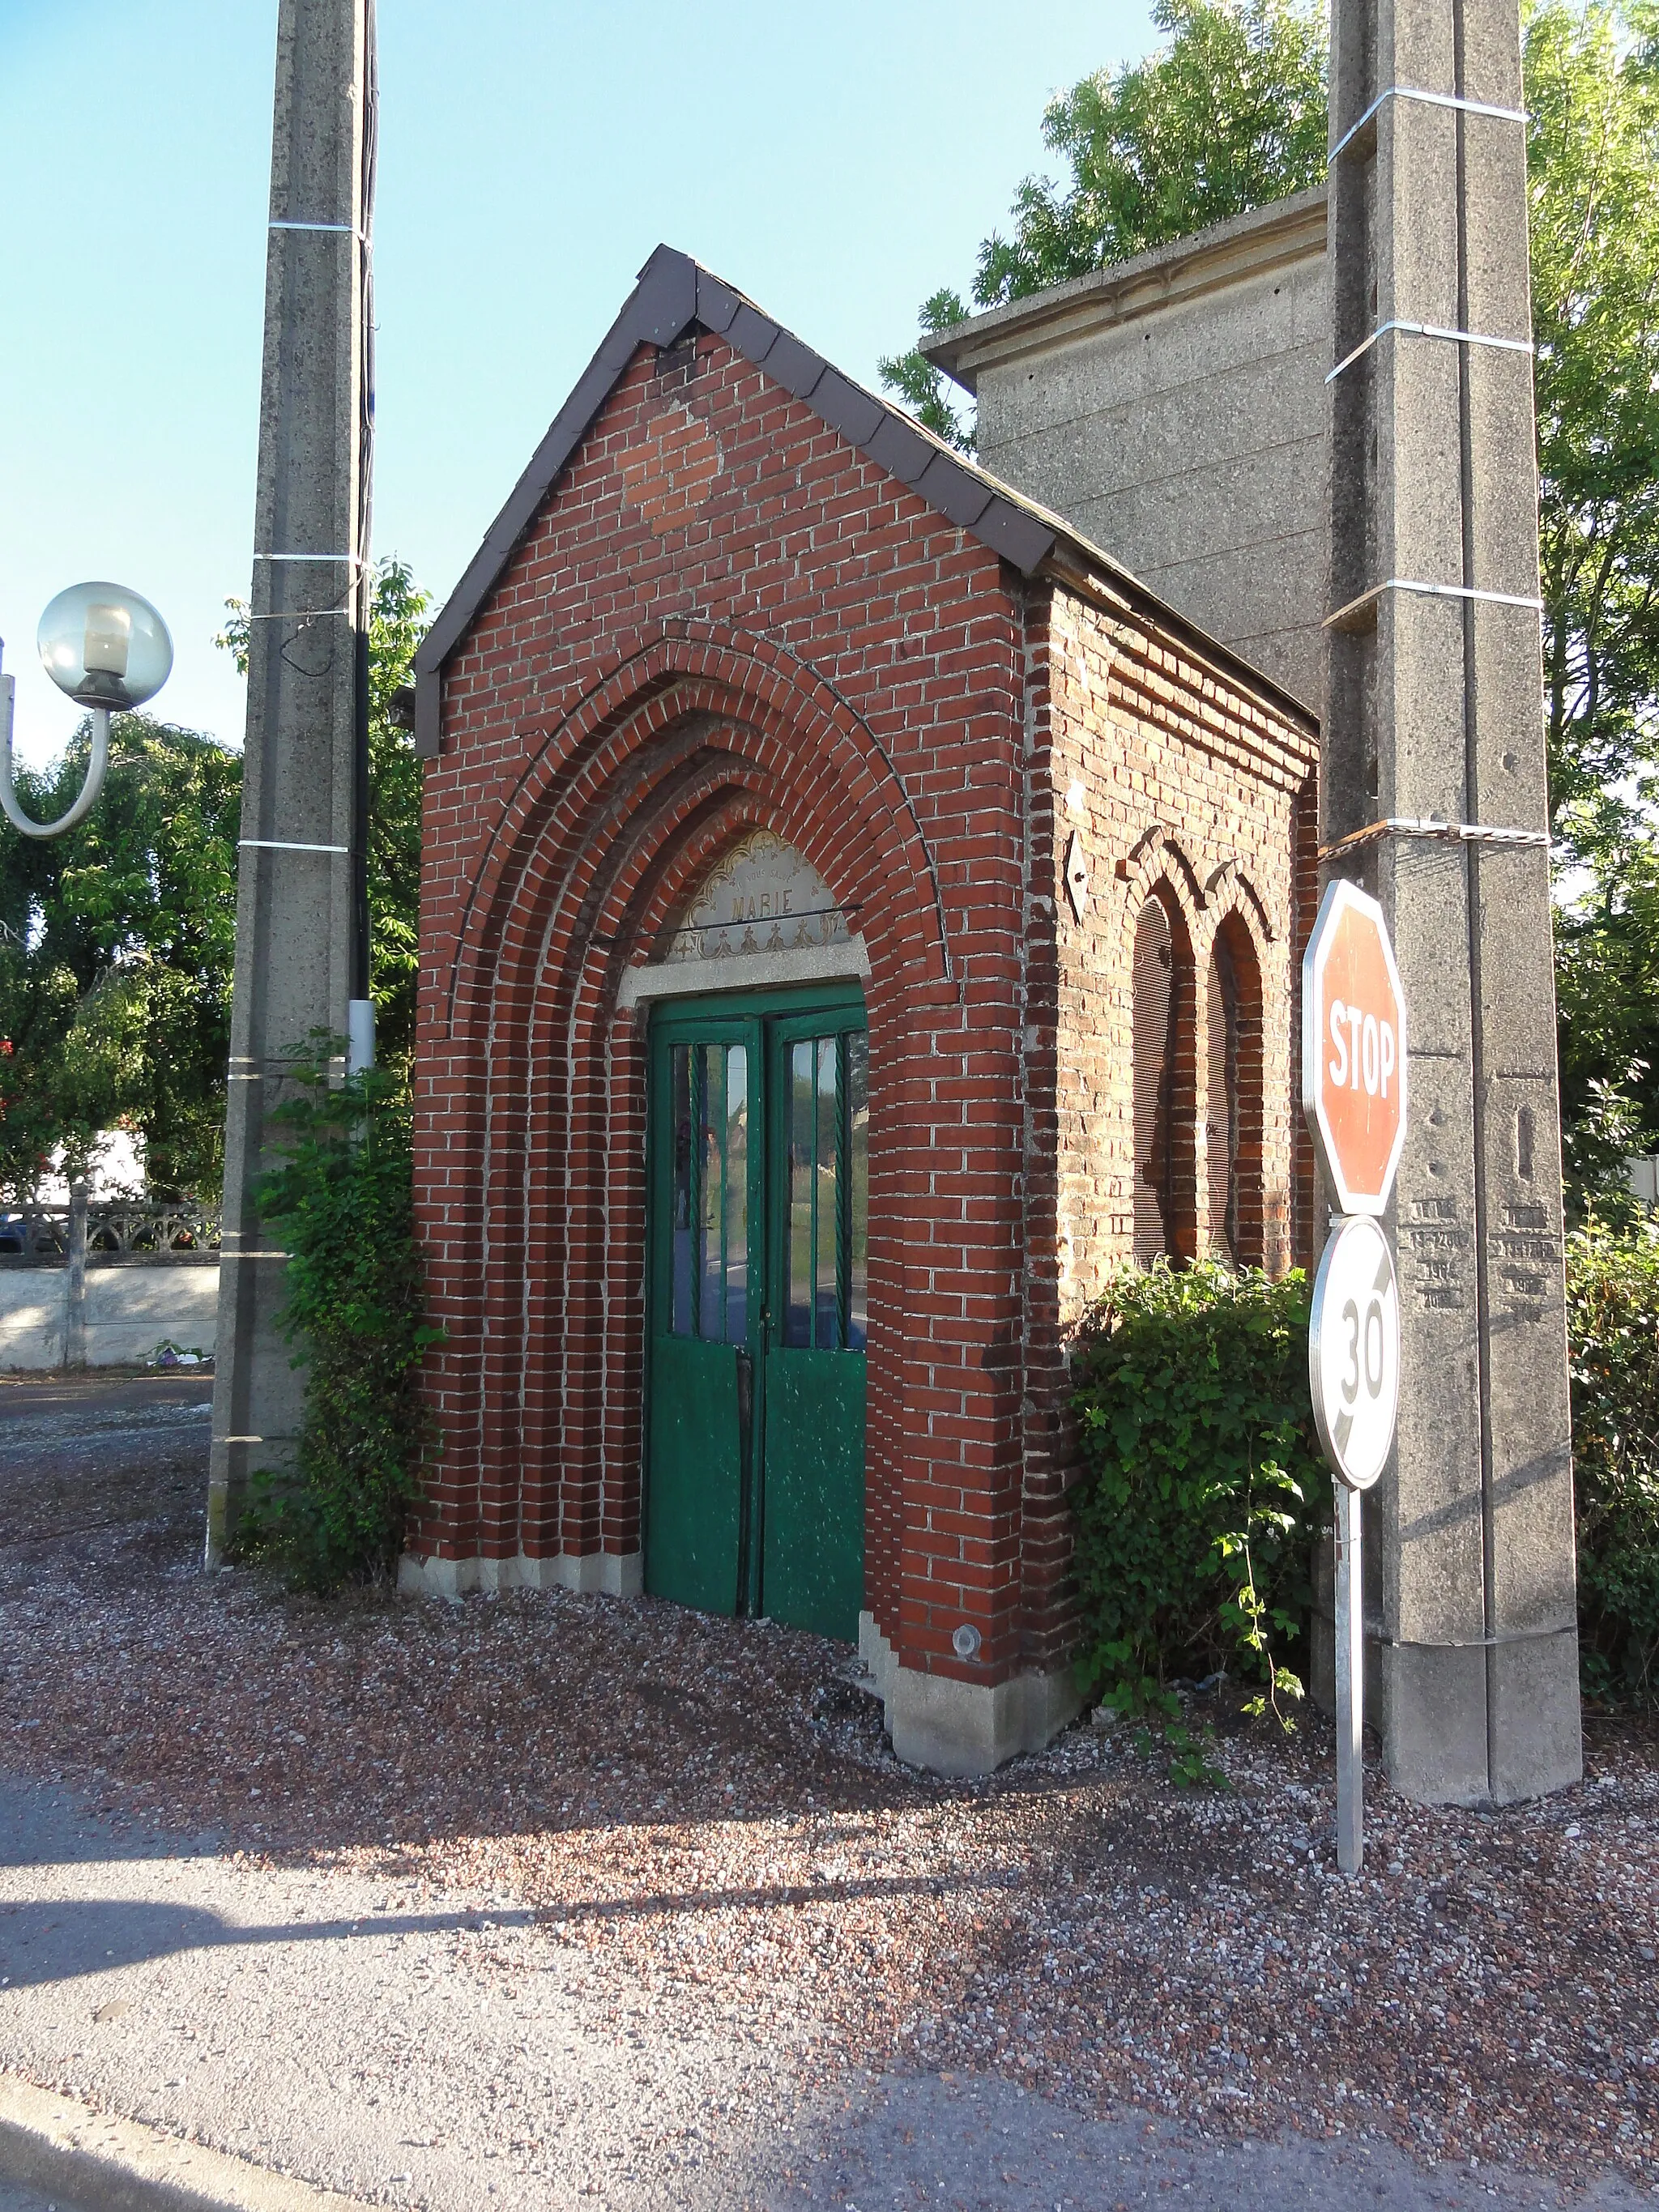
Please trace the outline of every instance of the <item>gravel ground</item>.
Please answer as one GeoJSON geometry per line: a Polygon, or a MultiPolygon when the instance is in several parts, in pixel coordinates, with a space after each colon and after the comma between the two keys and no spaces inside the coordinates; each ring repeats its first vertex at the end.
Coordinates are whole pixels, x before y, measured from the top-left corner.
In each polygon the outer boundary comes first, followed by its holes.
{"type": "MultiPolygon", "coordinates": [[[[1225,1791],[1175,1792],[1121,1741],[1082,1728],[983,1785],[934,1784],[897,1765],[841,1648],[769,1626],[713,1621],[656,1604],[539,1593],[447,1607],[381,1596],[325,1606],[284,1597],[248,1576],[198,1574],[204,1420],[177,1404],[31,1408],[0,1392],[0,1771],[90,1792],[93,1806],[174,1834],[211,1829],[231,1878],[283,1881],[303,1912],[322,1912],[321,1879],[393,1900],[397,1943],[423,1946],[428,2000],[398,2045],[338,2057],[337,2092],[380,2069],[386,2096],[413,2095],[459,1988],[546,2014],[527,2042],[565,2057],[593,2115],[620,2097],[606,2199],[691,2203],[690,2172],[734,2160],[761,2140],[783,2203],[877,2172],[887,2203],[906,2099],[991,2098],[1110,2118],[1133,2106],[1188,2144],[1255,2137],[1334,2156],[1481,2189],[1492,2166],[1623,2192],[1659,2180],[1658,1747],[1651,1731],[1592,1723],[1587,1784],[1544,1804],[1488,1814],[1410,1808],[1373,1772],[1366,1877],[1345,1882],[1330,1863],[1330,1739],[1316,1719],[1289,1742],[1219,1713],[1225,1791]]],[[[564,2153],[521,2132],[503,2203],[550,2201],[526,2189],[564,2153]]],[[[33,2078],[86,2093],[98,2083],[96,2053],[69,2052],[33,2078]]],[[[1516,2204],[1556,2200],[1509,2177],[1489,2185],[1516,2204]]]]}

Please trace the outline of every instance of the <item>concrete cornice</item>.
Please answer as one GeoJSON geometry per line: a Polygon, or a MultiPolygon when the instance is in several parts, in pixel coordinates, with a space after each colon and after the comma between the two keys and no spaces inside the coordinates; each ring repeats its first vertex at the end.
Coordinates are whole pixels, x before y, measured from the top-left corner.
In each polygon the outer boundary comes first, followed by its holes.
{"type": "Polygon", "coordinates": [[[1322,258],[1326,250],[1327,190],[1321,185],[1118,264],[972,317],[923,342],[920,349],[969,392],[976,391],[979,373],[1093,337],[1144,315],[1291,264],[1322,258]]]}

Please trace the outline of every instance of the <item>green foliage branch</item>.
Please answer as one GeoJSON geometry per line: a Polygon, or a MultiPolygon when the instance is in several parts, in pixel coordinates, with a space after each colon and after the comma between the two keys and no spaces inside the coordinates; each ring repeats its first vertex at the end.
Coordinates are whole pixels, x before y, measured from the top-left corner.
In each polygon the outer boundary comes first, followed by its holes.
{"type": "MultiPolygon", "coordinates": [[[[119,1126],[143,1133],[152,1188],[177,1195],[215,1191],[221,1177],[240,799],[240,759],[210,738],[134,714],[113,720],[109,775],[97,808],[63,838],[28,840],[0,818],[0,1198],[27,1198],[57,1151],[71,1175],[83,1172],[99,1133],[119,1126]]],[[[84,726],[61,761],[41,772],[18,771],[19,797],[36,819],[53,819],[78,795],[85,774],[90,735],[84,726]]]]}
{"type": "Polygon", "coordinates": [[[261,1217],[289,1251],[282,1325],[307,1373],[304,1416],[292,1472],[257,1474],[233,1542],[236,1557],[278,1567],[298,1586],[321,1594],[352,1583],[384,1583],[395,1575],[410,1509],[419,1496],[434,1431],[418,1390],[421,1361],[442,1333],[426,1321],[422,1261],[414,1229],[410,1100],[400,1073],[379,1068],[340,1079],[330,1074],[343,1042],[314,1035],[311,1056],[292,1073],[295,1091],[272,1115],[289,1157],[255,1187],[261,1217]]]}
{"type": "Polygon", "coordinates": [[[1545,694],[1553,829],[1569,854],[1607,877],[1633,834],[1646,845],[1659,758],[1659,10],[1648,0],[1571,7],[1559,0],[1536,0],[1527,9],[1524,63],[1528,117],[1528,179],[1545,629],[1545,694]]]}
{"type": "Polygon", "coordinates": [[[1659,1243],[1648,1223],[1612,1226],[1592,1216],[1567,1242],[1566,1268],[1574,1440],[1582,1674],[1586,1692],[1606,1701],[1653,1705],[1659,1690],[1659,1243]]]}
{"type": "MultiPolygon", "coordinates": [[[[1307,1380],[1308,1284],[1299,1271],[1279,1279],[1208,1261],[1176,1272],[1164,1264],[1121,1269],[1078,1329],[1071,1352],[1085,1476],[1075,1496],[1075,1565],[1084,1627],[1079,1667],[1083,1687],[1122,1713],[1176,1723],[1172,1678],[1234,1671],[1258,1687],[1249,1709],[1285,1717],[1279,1700],[1300,1698],[1304,1685],[1280,1655],[1299,1634],[1309,1604],[1312,1534],[1328,1516],[1328,1479],[1316,1442],[1307,1380]]],[[[1170,1740],[1175,1779],[1203,1779],[1204,1762],[1185,1729],[1170,1740]]]]}
{"type": "MultiPolygon", "coordinates": [[[[1303,0],[1155,0],[1152,19],[1166,41],[1146,59],[1092,75],[1048,102],[1041,125],[1045,146],[1066,163],[1066,181],[1028,175],[1016,190],[1009,233],[994,232],[981,243],[972,296],[978,308],[990,308],[1113,264],[1322,181],[1325,174],[1328,31],[1324,6],[1303,0]]],[[[973,449],[973,430],[949,398],[945,374],[918,349],[879,362],[883,380],[927,426],[963,451],[973,449]]],[[[919,313],[921,337],[935,336],[969,312],[957,294],[946,286],[933,294],[919,313]]]]}
{"type": "Polygon", "coordinates": [[[1535,5],[1528,11],[1526,48],[1540,468],[1546,713],[1553,830],[1571,892],[1556,920],[1560,1066],[1569,1185],[1581,1211],[1625,1211],[1623,1158],[1659,1150],[1659,851],[1653,831],[1659,796],[1659,9],[1637,0],[1622,7],[1535,5]]]}
{"type": "MultiPolygon", "coordinates": [[[[1328,1523],[1329,1483],[1313,1426],[1306,1372],[1308,1287],[1299,1273],[1279,1280],[1210,1263],[1176,1273],[1162,1264],[1120,1271],[1079,1329],[1072,1354],[1085,1475],[1075,1495],[1075,1562],[1084,1631],[1079,1670],[1085,1691],[1164,1734],[1176,1781],[1213,1778],[1171,1690],[1172,1680],[1228,1668],[1260,1686],[1250,1709],[1264,1712],[1304,1687],[1282,1657],[1310,1610],[1312,1547],[1328,1523]]],[[[1593,1214],[1566,1239],[1566,1281],[1575,1458],[1579,1629],[1584,1692],[1611,1705],[1659,1704],[1659,1233],[1640,1217],[1611,1223],[1593,1214]]]]}

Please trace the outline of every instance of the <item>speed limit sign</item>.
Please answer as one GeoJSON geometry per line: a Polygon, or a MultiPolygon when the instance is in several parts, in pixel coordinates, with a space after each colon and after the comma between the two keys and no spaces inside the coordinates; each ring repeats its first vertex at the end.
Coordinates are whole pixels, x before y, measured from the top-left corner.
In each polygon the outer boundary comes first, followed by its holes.
{"type": "Polygon", "coordinates": [[[1374,1218],[1359,1214],[1344,1218],[1328,1241],[1315,1280],[1310,1330],[1310,1382],[1316,1420],[1322,1444],[1334,1474],[1351,1489],[1363,1491],[1373,1486],[1386,1462],[1394,1437],[1400,1380],[1400,1322],[1396,1279],[1389,1244],[1374,1218]]]}

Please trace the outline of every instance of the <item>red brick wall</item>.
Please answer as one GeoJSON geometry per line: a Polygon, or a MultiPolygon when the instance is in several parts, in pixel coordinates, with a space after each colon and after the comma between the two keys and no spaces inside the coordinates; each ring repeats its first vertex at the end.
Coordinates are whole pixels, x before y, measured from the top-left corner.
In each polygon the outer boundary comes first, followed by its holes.
{"type": "Polygon", "coordinates": [[[1052,1664],[1067,1639],[1066,1492],[1077,1458],[1066,1412],[1065,1334],[1134,1249],[1134,942],[1145,901],[1161,901],[1188,981],[1172,1091],[1178,1112],[1175,1244],[1179,1256],[1224,1246],[1221,1221],[1212,1219],[1206,1155],[1209,1006],[1217,933],[1225,930],[1242,988],[1240,1072],[1257,1087],[1241,1115],[1240,1168],[1255,1174],[1241,1193],[1241,1217],[1269,1267],[1289,1264],[1293,1155],[1291,979],[1306,930],[1296,902],[1297,801],[1317,761],[1312,723],[1263,699],[1133,611],[1055,586],[1042,635],[1031,622],[1032,653],[1046,679],[1030,769],[1032,963],[1045,971],[1041,1000],[1051,1025],[1030,1065],[1033,1152],[1052,1180],[1052,1218],[1031,1220],[1027,1247],[1025,1582],[1030,1661],[1052,1664]],[[1089,898],[1079,921],[1063,888],[1064,849],[1076,829],[1086,859],[1089,898]]]}
{"type": "MultiPolygon", "coordinates": [[[[445,1449],[416,1551],[490,1558],[633,1552],[639,1541],[644,1267],[644,1020],[617,1006],[626,968],[649,955],[685,893],[737,833],[764,823],[801,851],[856,918],[868,951],[872,1086],[866,1601],[905,1662],[988,1682],[1059,1655],[1065,1638],[1064,1381],[1057,1332],[1121,1238],[1122,1164],[1080,1163],[1085,1121],[1108,1141],[1121,1087],[1109,1061],[1130,882],[1113,877],[1155,818],[1189,842],[1195,868],[1236,859],[1269,902],[1288,879],[1290,841],[1278,799],[1283,736],[1164,644],[1114,642],[1095,610],[1060,593],[1053,623],[1061,644],[1050,734],[1050,603],[714,337],[661,356],[641,349],[445,672],[442,754],[427,769],[417,1105],[417,1200],[435,1312],[447,1335],[429,1370],[445,1449]],[[1090,780],[1100,938],[1082,953],[1055,915],[1055,797],[1075,773],[1090,780]],[[1056,1097],[1056,1024],[1068,1085],[1087,1041],[1088,1093],[1056,1097]],[[982,1631],[977,1658],[957,1660],[950,1637],[965,1617],[982,1631]],[[1209,815],[1239,802],[1248,820],[1242,848],[1209,815]],[[1085,701],[1072,659],[1093,655],[1100,701],[1085,701]]],[[[1248,896],[1231,878],[1188,895],[1202,927],[1248,896]]],[[[1283,961],[1270,949],[1263,975],[1283,995],[1283,961]]],[[[1264,1149],[1288,1141],[1279,1109],[1264,1149]]]]}

